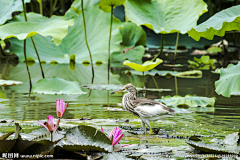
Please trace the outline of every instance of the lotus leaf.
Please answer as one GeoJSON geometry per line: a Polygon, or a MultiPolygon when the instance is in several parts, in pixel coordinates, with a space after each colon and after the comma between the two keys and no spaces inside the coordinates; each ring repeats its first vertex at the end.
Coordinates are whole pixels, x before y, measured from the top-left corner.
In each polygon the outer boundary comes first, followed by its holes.
{"type": "Polygon", "coordinates": [[[119,6],[123,4],[123,2],[124,4],[126,0],[101,0],[99,4],[99,8],[106,12],[111,12],[111,7],[116,8],[114,7],[119,6]]]}
{"type": "Polygon", "coordinates": [[[13,85],[11,86],[18,85],[19,85],[23,83],[24,82],[19,81],[9,80],[4,80],[0,79],[0,86],[13,85]]]}
{"type": "MultiPolygon", "coordinates": [[[[75,25],[69,28],[69,32],[67,36],[63,40],[61,44],[58,47],[51,43],[51,39],[48,37],[44,37],[36,35],[33,37],[39,52],[41,59],[48,63],[54,60],[60,63],[69,63],[70,57],[75,55],[75,61],[78,63],[86,62],[90,62],[88,51],[86,45],[84,37],[84,30],[82,15],[75,15],[74,19],[75,25]]],[[[86,21],[88,41],[92,55],[93,61],[95,63],[99,61],[103,62],[103,63],[108,61],[107,51],[109,30],[109,15],[103,11],[98,8],[98,4],[89,8],[89,10],[84,12],[86,21]]],[[[111,52],[118,51],[120,48],[120,43],[122,39],[119,29],[121,23],[118,19],[114,18],[113,21],[113,27],[111,47],[111,52]]],[[[15,39],[11,39],[10,41],[12,45],[10,49],[12,53],[16,53],[19,57],[20,62],[24,60],[22,42],[15,39]]],[[[31,40],[27,40],[27,55],[37,61],[37,57],[34,51],[31,40]]]]}
{"type": "Polygon", "coordinates": [[[164,103],[168,106],[171,106],[176,107],[180,105],[186,105],[190,107],[199,107],[197,106],[205,107],[209,105],[213,107],[215,102],[215,98],[202,97],[190,95],[186,95],[185,97],[182,97],[178,95],[176,95],[172,97],[170,96],[166,96],[159,100],[159,101],[164,103]]]}
{"type": "MultiPolygon", "coordinates": [[[[16,11],[23,11],[22,1],[20,0],[2,0],[0,3],[1,7],[0,12],[0,25],[4,24],[6,21],[12,19],[12,13],[16,11]]],[[[31,1],[29,0],[25,0],[25,3],[29,3],[31,1]]]]}
{"type": "Polygon", "coordinates": [[[49,78],[41,79],[33,86],[32,90],[34,93],[45,94],[77,94],[81,95],[82,94],[86,94],[86,92],[83,92],[80,87],[78,83],[75,81],[76,82],[67,81],[61,78],[54,76],[53,78],[49,78]]]}
{"type": "MultiPolygon", "coordinates": [[[[173,76],[187,78],[201,78],[202,76],[202,71],[196,70],[182,72],[174,71],[159,71],[155,69],[152,69],[154,70],[144,72],[144,75],[155,76],[157,75],[162,76],[173,76]]],[[[142,72],[137,71],[133,70],[128,70],[123,72],[126,73],[124,74],[130,73],[134,75],[141,75],[141,76],[143,75],[142,72]]]]}
{"type": "Polygon", "coordinates": [[[162,34],[170,33],[179,32],[183,34],[189,30],[197,25],[197,21],[200,15],[201,15],[207,11],[207,7],[206,3],[202,0],[187,0],[183,1],[175,0],[154,0],[156,1],[148,0],[128,0],[125,5],[125,10],[127,17],[127,19],[139,25],[144,25],[151,29],[156,33],[164,33],[162,34]]]}
{"type": "Polygon", "coordinates": [[[226,31],[229,31],[236,30],[240,31],[239,25],[240,21],[240,5],[238,5],[221,11],[217,13],[210,18],[208,20],[193,28],[188,32],[189,36],[190,36],[197,41],[202,37],[212,40],[214,36],[215,35],[220,36],[224,36],[226,31]]]}
{"type": "Polygon", "coordinates": [[[74,22],[74,20],[65,20],[65,18],[60,16],[55,16],[55,15],[50,18],[44,17],[42,15],[34,13],[29,13],[27,14],[28,20],[28,22],[23,22],[23,18],[24,14],[23,13],[19,15],[14,19],[14,22],[6,24],[2,26],[0,26],[0,38],[4,40],[5,39],[9,38],[14,37],[18,38],[19,40],[23,40],[29,37],[31,37],[37,34],[39,34],[43,36],[49,36],[53,37],[52,40],[56,45],[59,45],[64,37],[67,35],[68,30],[68,26],[73,26],[74,22]]]}
{"type": "Polygon", "coordinates": [[[220,52],[222,52],[222,49],[219,47],[211,47],[207,49],[207,52],[210,54],[214,54],[220,52]]]}
{"type": "Polygon", "coordinates": [[[240,61],[237,65],[229,64],[227,68],[221,68],[220,75],[220,76],[219,80],[215,82],[216,92],[216,93],[220,95],[220,94],[224,96],[225,97],[230,97],[230,95],[240,95],[240,83],[239,85],[240,79],[240,71],[239,73],[240,67],[240,61]]]}
{"type": "Polygon", "coordinates": [[[80,125],[78,126],[73,128],[69,131],[67,132],[66,136],[67,140],[66,141],[62,140],[58,143],[59,147],[60,145],[62,149],[74,152],[75,151],[87,151],[87,152],[92,150],[104,152],[112,152],[113,148],[112,143],[108,137],[103,133],[95,128],[88,126],[80,125]]]}
{"type": "Polygon", "coordinates": [[[131,62],[128,60],[124,61],[124,62],[123,64],[128,66],[135,70],[140,72],[144,72],[152,69],[159,65],[159,64],[163,62],[161,59],[157,58],[155,62],[149,61],[145,61],[142,65],[131,62]]]}

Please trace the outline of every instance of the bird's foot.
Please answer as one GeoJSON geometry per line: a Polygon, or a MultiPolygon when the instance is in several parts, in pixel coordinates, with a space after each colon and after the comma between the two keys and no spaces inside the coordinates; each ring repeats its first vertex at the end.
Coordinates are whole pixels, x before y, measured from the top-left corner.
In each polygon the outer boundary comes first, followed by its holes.
{"type": "Polygon", "coordinates": [[[154,134],[153,130],[150,128],[149,134],[154,134]]]}

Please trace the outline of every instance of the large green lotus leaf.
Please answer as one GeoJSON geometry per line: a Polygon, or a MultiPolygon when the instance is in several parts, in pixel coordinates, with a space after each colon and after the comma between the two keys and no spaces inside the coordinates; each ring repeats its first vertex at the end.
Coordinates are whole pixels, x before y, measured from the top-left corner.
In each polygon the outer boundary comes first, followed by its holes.
{"type": "Polygon", "coordinates": [[[78,83],[75,80],[74,82],[68,81],[58,77],[54,76],[53,78],[47,78],[41,79],[33,86],[32,91],[32,92],[42,94],[77,94],[81,95],[82,94],[86,94],[86,92],[83,92],[80,87],[78,83]]]}
{"type": "Polygon", "coordinates": [[[19,40],[23,40],[29,37],[31,37],[37,34],[39,34],[43,36],[49,36],[53,37],[52,40],[56,45],[59,45],[64,37],[67,35],[68,31],[68,26],[73,26],[74,24],[74,20],[69,20],[67,21],[64,17],[60,16],[55,16],[55,15],[50,18],[45,17],[39,14],[33,13],[29,13],[27,14],[28,20],[28,22],[24,22],[24,15],[23,13],[19,15],[17,15],[14,19],[12,23],[9,23],[2,26],[0,26],[0,38],[4,40],[9,38],[14,37],[18,38],[19,40]]]}
{"type": "MultiPolygon", "coordinates": [[[[52,61],[56,61],[59,63],[69,63],[71,56],[75,55],[75,62],[80,63],[86,61],[90,62],[89,53],[86,46],[82,16],[82,15],[76,16],[74,17],[75,25],[69,28],[69,32],[67,36],[63,39],[62,43],[58,46],[54,45],[49,37],[43,37],[37,35],[33,37],[41,59],[48,63],[52,61]]],[[[108,49],[109,29],[110,27],[109,14],[99,9],[97,4],[94,6],[90,7],[88,11],[85,11],[85,14],[87,30],[88,43],[92,54],[93,61],[94,63],[98,61],[105,62],[107,63],[108,59],[107,51],[108,49]]],[[[114,18],[113,21],[113,26],[111,44],[111,53],[120,49],[120,45],[122,38],[119,29],[121,23],[118,19],[114,18]]],[[[20,61],[24,61],[23,50],[23,42],[19,41],[15,39],[10,39],[11,44],[11,53],[16,53],[19,57],[20,61]]],[[[31,40],[27,40],[27,55],[37,61],[37,57],[34,50],[31,40]]]]}
{"type": "Polygon", "coordinates": [[[240,71],[240,61],[237,65],[229,64],[227,68],[221,68],[220,73],[220,78],[219,80],[215,82],[216,92],[216,93],[220,95],[220,94],[226,97],[230,97],[230,95],[240,95],[240,71]]]}
{"type": "Polygon", "coordinates": [[[87,152],[92,150],[104,152],[112,152],[113,148],[112,143],[108,137],[103,133],[95,128],[88,126],[80,125],[78,126],[73,128],[69,131],[67,132],[66,136],[67,140],[65,141],[63,140],[58,143],[58,145],[62,147],[62,149],[74,152],[75,151],[87,151],[87,152]]]}
{"type": "Polygon", "coordinates": [[[123,26],[120,30],[120,32],[123,38],[123,42],[120,44],[124,47],[133,47],[138,45],[142,45],[145,46],[146,40],[146,34],[144,30],[143,30],[141,26],[137,26],[137,25],[131,22],[126,22],[122,24],[124,25],[123,26]]]}
{"type": "MultiPolygon", "coordinates": [[[[75,64],[75,68],[72,67],[68,64],[56,64],[58,65],[44,64],[46,65],[42,65],[45,75],[46,78],[49,78],[55,76],[62,78],[68,81],[77,81],[78,84],[87,84],[92,82],[92,72],[91,65],[75,64]]],[[[18,93],[28,93],[29,89],[29,83],[28,76],[25,63],[19,63],[17,67],[10,67],[9,72],[11,73],[9,79],[18,80],[22,81],[24,83],[21,85],[11,86],[7,86],[11,88],[10,89],[14,90],[18,93]]],[[[107,64],[103,64],[99,66],[95,64],[93,65],[95,73],[93,84],[94,83],[98,83],[99,84],[104,83],[108,83],[108,81],[107,64]]],[[[31,75],[32,83],[34,86],[41,78],[42,80],[41,71],[39,65],[37,63],[30,67],[29,67],[31,75]]],[[[110,72],[110,83],[113,84],[119,84],[119,75],[114,75],[110,72]]],[[[48,95],[49,99],[54,98],[55,95],[48,95]]],[[[74,95],[72,95],[68,97],[70,98],[70,99],[74,97],[74,95]]],[[[41,96],[39,94],[35,96],[41,96]]],[[[64,97],[68,95],[63,96],[64,97]]],[[[62,95],[57,95],[60,96],[62,95]]]]}
{"type": "Polygon", "coordinates": [[[143,46],[141,45],[140,45],[136,47],[133,47],[129,49],[126,48],[121,51],[115,52],[112,53],[111,56],[112,61],[116,61],[121,62],[127,59],[131,61],[137,62],[135,61],[141,61],[144,53],[145,53],[145,50],[143,46]],[[124,50],[129,50],[125,53],[123,53],[124,50]]]}
{"type": "Polygon", "coordinates": [[[19,81],[7,80],[0,79],[0,86],[5,86],[10,85],[14,86],[15,85],[20,85],[24,82],[19,81]]]}
{"type": "Polygon", "coordinates": [[[217,13],[210,18],[208,20],[193,28],[188,32],[189,36],[190,36],[197,41],[202,37],[212,40],[214,36],[215,35],[220,36],[224,36],[226,31],[229,31],[236,30],[240,31],[240,26],[239,28],[240,20],[240,5],[238,5],[221,11],[217,13]]]}
{"type": "MultiPolygon", "coordinates": [[[[78,14],[78,15],[82,12],[82,8],[81,3],[82,0],[76,0],[72,3],[71,8],[73,9],[69,9],[65,14],[65,17],[69,17],[66,19],[69,19],[70,17],[70,19],[76,15],[74,14],[78,14]]],[[[97,4],[101,1],[99,0],[83,0],[84,10],[88,10],[89,7],[97,4]]]]}
{"type": "Polygon", "coordinates": [[[159,101],[164,103],[168,106],[171,106],[176,107],[182,105],[186,105],[190,107],[199,107],[197,106],[205,107],[209,105],[213,107],[215,102],[215,98],[201,97],[197,96],[187,95],[184,97],[178,96],[180,95],[176,95],[172,97],[170,96],[166,96],[159,100],[159,101]]]}
{"type": "Polygon", "coordinates": [[[127,19],[139,25],[144,25],[153,30],[157,33],[161,33],[165,34],[168,33],[179,32],[183,34],[189,30],[197,25],[197,21],[200,15],[201,15],[207,11],[207,7],[206,3],[202,0],[186,0],[182,1],[176,0],[154,0],[156,1],[148,0],[128,0],[125,6],[125,10],[127,17],[127,19]]]}
{"type": "MultiPolygon", "coordinates": [[[[12,13],[16,11],[23,11],[22,1],[20,0],[1,0],[0,5],[1,6],[0,13],[0,25],[5,23],[8,20],[12,19],[12,13]]],[[[30,2],[30,0],[26,0],[23,2],[28,3],[30,2]]]]}
{"type": "Polygon", "coordinates": [[[142,64],[137,64],[132,62],[128,60],[124,61],[124,62],[123,64],[128,66],[135,70],[140,72],[144,72],[152,69],[159,65],[159,64],[163,62],[161,59],[157,58],[155,61],[155,62],[150,61],[146,61],[141,65],[142,64]]]}
{"type": "Polygon", "coordinates": [[[115,7],[118,6],[119,6],[123,4],[123,2],[124,4],[126,0],[101,0],[99,4],[99,8],[106,12],[111,12],[111,7],[112,5],[114,9],[115,7]]]}

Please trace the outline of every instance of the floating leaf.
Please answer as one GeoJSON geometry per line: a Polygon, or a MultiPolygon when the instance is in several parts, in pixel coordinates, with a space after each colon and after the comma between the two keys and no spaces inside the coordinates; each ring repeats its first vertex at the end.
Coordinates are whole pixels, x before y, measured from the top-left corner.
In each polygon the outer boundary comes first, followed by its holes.
{"type": "Polygon", "coordinates": [[[185,142],[194,148],[203,152],[208,153],[226,154],[239,154],[239,151],[237,147],[237,142],[239,138],[239,137],[238,133],[234,133],[227,135],[225,139],[223,140],[221,140],[213,139],[211,143],[211,140],[210,143],[208,142],[205,143],[201,141],[197,141],[188,140],[185,142]],[[213,143],[215,141],[217,142],[213,143]]]}
{"type": "Polygon", "coordinates": [[[163,62],[161,59],[157,58],[155,62],[149,61],[145,61],[142,65],[131,62],[128,60],[124,61],[124,62],[123,64],[128,66],[135,70],[140,72],[144,72],[152,69],[159,65],[159,64],[163,62]]]}
{"type": "Polygon", "coordinates": [[[208,65],[212,65],[217,62],[216,61],[215,59],[210,59],[210,56],[206,55],[208,56],[201,56],[201,58],[199,59],[195,57],[194,58],[195,61],[201,64],[208,65]]]}
{"type": "MultiPolygon", "coordinates": [[[[154,70],[144,72],[144,75],[155,76],[157,75],[162,76],[173,76],[185,78],[201,78],[202,76],[202,71],[196,70],[182,72],[174,71],[159,71],[155,69],[152,69],[154,70]]],[[[137,71],[133,70],[127,70],[123,72],[126,74],[130,73],[134,75],[138,75],[142,76],[143,75],[142,72],[137,71]]]]}
{"type": "MultiPolygon", "coordinates": [[[[6,21],[12,19],[12,13],[18,11],[23,11],[22,1],[20,0],[4,0],[6,1],[1,1],[0,17],[0,25],[4,24],[6,21]]],[[[28,3],[30,2],[30,0],[26,0],[23,2],[28,3]]]]}
{"type": "Polygon", "coordinates": [[[57,144],[64,150],[73,151],[71,152],[78,151],[86,151],[84,152],[93,151],[108,152],[112,152],[113,148],[112,143],[108,137],[100,131],[99,131],[95,128],[88,126],[80,125],[78,126],[73,128],[69,131],[67,132],[66,136],[67,140],[66,141],[62,140],[57,144]]]}
{"type": "Polygon", "coordinates": [[[77,94],[81,95],[82,94],[86,94],[86,92],[83,92],[80,87],[78,83],[75,80],[74,82],[68,81],[58,77],[54,76],[53,78],[48,78],[40,79],[33,87],[32,92],[42,94],[77,94]]]}
{"type": "Polygon", "coordinates": [[[0,140],[4,140],[14,133],[16,132],[9,132],[7,133],[6,133],[0,136],[0,140]]]}
{"type": "Polygon", "coordinates": [[[220,94],[226,97],[230,97],[230,95],[240,95],[240,83],[239,85],[240,77],[240,71],[239,73],[240,67],[240,61],[237,65],[229,64],[227,68],[221,68],[220,74],[220,78],[219,80],[215,82],[216,92],[216,93],[220,95],[220,94]]]}
{"type": "Polygon", "coordinates": [[[164,33],[164,34],[168,33],[179,32],[183,34],[192,28],[196,26],[199,16],[207,11],[207,5],[201,0],[187,0],[183,1],[175,0],[154,0],[156,1],[148,0],[128,0],[125,6],[125,10],[127,17],[127,19],[139,25],[144,25],[151,29],[156,33],[164,33]]]}
{"type": "Polygon", "coordinates": [[[178,95],[176,95],[172,97],[170,96],[166,96],[159,100],[159,102],[163,102],[164,103],[168,106],[171,106],[176,107],[182,105],[186,105],[190,107],[199,107],[197,106],[205,107],[210,105],[210,106],[214,107],[215,99],[215,98],[202,97],[190,95],[186,95],[185,97],[182,97],[178,95]]]}
{"type": "Polygon", "coordinates": [[[19,85],[23,83],[24,82],[19,81],[9,80],[4,80],[0,79],[0,86],[5,86],[10,85],[14,86],[15,85],[19,85]]]}
{"type": "MultiPolygon", "coordinates": [[[[74,22],[75,20],[75,25],[69,28],[68,35],[63,39],[62,43],[58,46],[54,45],[49,37],[44,37],[37,35],[33,37],[37,48],[42,61],[43,60],[47,63],[54,61],[60,63],[69,63],[70,57],[75,56],[75,62],[80,63],[86,62],[90,62],[88,51],[86,45],[84,37],[84,29],[82,15],[77,16],[75,13],[74,22]]],[[[93,62],[96,63],[98,62],[107,63],[108,59],[107,50],[108,43],[109,33],[109,14],[99,9],[97,5],[90,7],[85,13],[85,19],[87,19],[86,23],[88,40],[89,46],[92,54],[93,62]]],[[[120,49],[120,45],[119,45],[122,40],[121,34],[119,32],[119,27],[121,26],[121,22],[114,17],[113,22],[112,38],[111,45],[111,53],[120,49]]],[[[22,41],[18,41],[17,39],[10,39],[11,45],[11,53],[16,53],[19,57],[19,61],[24,61],[22,41]]],[[[39,61],[35,53],[34,48],[31,41],[27,39],[27,55],[37,61],[39,61]]]]}
{"type": "Polygon", "coordinates": [[[226,31],[229,31],[236,30],[240,31],[239,25],[240,21],[240,5],[236,5],[238,6],[234,6],[221,11],[217,13],[211,17],[206,21],[193,28],[188,32],[189,36],[190,36],[197,41],[202,37],[212,40],[214,36],[215,35],[223,37],[224,36],[226,31]]]}
{"type": "Polygon", "coordinates": [[[219,47],[213,47],[215,46],[209,48],[208,47],[207,52],[212,55],[219,52],[222,52],[222,49],[219,47]]]}
{"type": "Polygon", "coordinates": [[[123,2],[124,4],[126,0],[101,0],[99,4],[99,8],[106,12],[111,12],[111,5],[114,9],[116,6],[119,6],[123,4],[123,2]]]}
{"type": "Polygon", "coordinates": [[[23,40],[29,37],[31,37],[37,34],[39,34],[43,36],[49,36],[53,37],[52,40],[56,45],[59,45],[64,37],[67,35],[68,31],[68,26],[73,26],[74,24],[74,20],[65,20],[65,18],[60,16],[56,16],[54,15],[50,18],[45,17],[39,14],[33,13],[29,13],[27,14],[28,20],[28,22],[23,22],[24,15],[23,13],[19,15],[18,15],[13,19],[12,23],[9,23],[2,26],[0,26],[0,38],[4,40],[9,38],[14,37],[18,38],[19,40],[23,40]]]}

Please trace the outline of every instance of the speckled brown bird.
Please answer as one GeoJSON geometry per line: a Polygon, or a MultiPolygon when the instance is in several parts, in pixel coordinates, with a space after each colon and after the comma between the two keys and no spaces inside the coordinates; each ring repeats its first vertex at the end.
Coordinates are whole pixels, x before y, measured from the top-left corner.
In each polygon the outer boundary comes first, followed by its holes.
{"type": "Polygon", "coordinates": [[[131,84],[127,84],[121,89],[111,93],[111,94],[115,94],[121,92],[127,91],[127,93],[123,96],[122,101],[123,107],[129,112],[141,119],[141,124],[145,134],[146,132],[146,125],[149,127],[150,131],[151,132],[148,133],[153,134],[149,121],[155,121],[167,116],[174,114],[175,112],[173,109],[169,108],[165,105],[159,102],[146,98],[138,98],[137,95],[137,91],[136,87],[131,84]]]}

